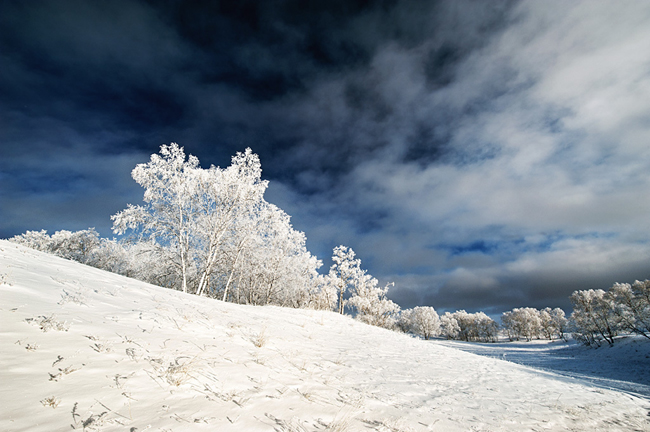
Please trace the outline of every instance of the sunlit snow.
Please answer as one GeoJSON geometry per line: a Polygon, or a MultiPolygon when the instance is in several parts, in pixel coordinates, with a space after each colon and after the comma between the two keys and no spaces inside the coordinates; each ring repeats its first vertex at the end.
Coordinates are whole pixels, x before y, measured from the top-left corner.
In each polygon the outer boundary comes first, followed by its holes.
{"type": "Polygon", "coordinates": [[[461,351],[437,341],[426,341],[365,324],[332,312],[235,305],[156,287],[0,240],[0,365],[0,430],[7,431],[215,431],[404,431],[649,430],[650,401],[640,395],[609,389],[505,361],[461,351]]]}

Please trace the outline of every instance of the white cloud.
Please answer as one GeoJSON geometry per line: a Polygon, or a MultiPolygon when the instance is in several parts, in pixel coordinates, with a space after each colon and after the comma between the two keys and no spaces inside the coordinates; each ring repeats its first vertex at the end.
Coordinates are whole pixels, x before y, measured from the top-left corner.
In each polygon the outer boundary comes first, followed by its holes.
{"type": "Polygon", "coordinates": [[[384,210],[389,216],[381,220],[382,229],[364,234],[364,240],[356,240],[375,261],[411,268],[427,259],[434,274],[423,282],[403,274],[399,277],[433,293],[442,286],[472,286],[494,291],[514,280],[521,284],[521,298],[534,298],[534,283],[522,283],[528,276],[570,289],[568,281],[584,280],[596,284],[595,275],[607,285],[615,277],[643,277],[644,264],[650,257],[650,144],[650,4],[640,2],[612,3],[523,2],[514,13],[510,26],[457,67],[454,83],[441,89],[427,90],[421,67],[421,50],[391,46],[379,51],[367,74],[384,100],[390,101],[393,114],[373,127],[381,129],[393,149],[359,163],[347,177],[338,199],[353,206],[384,210]],[[454,113],[451,138],[445,157],[425,166],[420,163],[399,161],[415,123],[430,119],[435,125],[437,112],[446,109],[454,113]],[[505,244],[516,238],[519,243],[476,255],[466,261],[432,252],[436,244],[467,243],[487,238],[505,244]],[[401,238],[413,248],[406,255],[396,246],[405,225],[413,235],[401,238]],[[545,241],[551,245],[547,249],[536,247],[545,241]]]}

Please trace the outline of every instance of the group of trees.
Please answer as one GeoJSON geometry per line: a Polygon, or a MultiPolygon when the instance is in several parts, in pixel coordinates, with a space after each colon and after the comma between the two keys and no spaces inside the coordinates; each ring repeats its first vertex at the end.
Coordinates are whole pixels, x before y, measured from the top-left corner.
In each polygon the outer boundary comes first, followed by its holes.
{"type": "Polygon", "coordinates": [[[582,290],[576,291],[570,296],[573,306],[573,312],[571,318],[573,325],[573,337],[586,345],[600,346],[604,340],[610,345],[614,344],[614,338],[622,332],[640,335],[650,339],[650,280],[636,281],[632,284],[624,283],[615,283],[607,292],[601,289],[582,290]]]}
{"type": "Polygon", "coordinates": [[[159,154],[152,155],[150,162],[137,165],[132,173],[134,180],[144,188],[144,205],[137,206],[131,205],[112,217],[114,233],[121,234],[131,231],[131,242],[138,245],[138,258],[148,263],[158,284],[187,292],[240,303],[257,304],[275,304],[297,307],[306,307],[312,302],[317,302],[318,268],[323,264],[306,250],[304,233],[294,230],[290,223],[290,217],[278,207],[265,201],[263,195],[269,183],[261,179],[261,166],[258,156],[249,149],[234,156],[228,168],[211,167],[202,169],[196,156],[186,156],[182,147],[172,144],[162,146],[159,154]]]}
{"type": "Polygon", "coordinates": [[[399,306],[386,297],[389,286],[381,288],[376,280],[363,269],[353,250],[344,246],[334,248],[330,273],[322,276],[318,271],[322,262],[307,252],[305,234],[292,228],[289,215],[263,198],[268,182],[261,179],[261,164],[258,156],[248,149],[235,155],[229,168],[201,168],[196,157],[186,156],[182,147],[173,143],[161,146],[160,154],[154,154],[148,163],[138,164],[131,173],[134,180],[144,188],[144,205],[128,205],[126,209],[112,216],[114,233],[121,235],[130,233],[120,241],[100,238],[94,228],[77,232],[59,231],[50,237],[45,231],[29,231],[10,240],[33,248],[158,285],[198,295],[239,303],[259,305],[272,304],[292,307],[336,310],[343,314],[347,306],[356,313],[357,318],[367,323],[390,328],[394,326],[400,310],[399,306]]]}
{"type": "Polygon", "coordinates": [[[46,230],[36,231],[28,231],[25,233],[14,237],[10,240],[28,247],[50,253],[86,264],[91,263],[94,259],[94,255],[101,242],[99,235],[94,229],[90,228],[91,229],[74,232],[64,230],[55,232],[52,236],[48,235],[46,230]]]}
{"type": "Polygon", "coordinates": [[[501,318],[502,326],[509,340],[519,340],[523,339],[528,340],[545,338],[549,340],[556,339],[561,339],[566,340],[566,335],[568,323],[563,310],[559,308],[552,309],[548,307],[542,310],[538,310],[534,308],[527,307],[523,308],[516,308],[511,311],[503,313],[501,318]]]}
{"type": "Polygon", "coordinates": [[[438,335],[450,339],[474,342],[497,342],[499,327],[497,323],[483,312],[471,313],[462,310],[451,313],[447,312],[440,317],[433,307],[424,306],[402,311],[398,322],[398,326],[400,330],[418,335],[427,340],[438,335]]]}
{"type": "Polygon", "coordinates": [[[499,326],[495,321],[483,312],[469,313],[464,310],[460,310],[453,313],[446,312],[441,318],[441,323],[442,335],[448,339],[454,339],[472,342],[496,342],[498,339],[498,334],[499,326]]]}
{"type": "MultiPolygon", "coordinates": [[[[112,216],[114,233],[131,233],[121,240],[102,239],[94,229],[73,232],[61,230],[50,236],[46,231],[28,231],[9,240],[37,249],[161,286],[232,302],[257,305],[272,304],[291,307],[335,310],[344,315],[347,307],[360,320],[372,325],[414,333],[426,339],[437,336],[466,341],[494,342],[498,337],[499,325],[483,312],[469,313],[463,310],[439,316],[431,306],[403,310],[386,296],[390,285],[380,287],[377,279],[368,274],[351,248],[340,246],[333,249],[332,265],[327,275],[318,274],[323,263],[307,251],[305,234],[292,228],[289,215],[263,198],[268,182],[261,179],[261,165],[258,156],[248,149],[235,155],[230,166],[202,169],[196,156],[186,156],[182,147],[174,143],[161,146],[160,154],[154,154],[148,163],[138,164],[132,172],[133,179],[144,188],[144,206],[128,205],[126,209],[112,216]]],[[[569,322],[561,309],[516,308],[502,315],[502,327],[509,340],[530,340],[534,338],[565,339],[569,324],[574,338],[588,345],[600,346],[602,340],[612,344],[620,331],[650,337],[650,280],[628,284],[615,284],[608,291],[596,290],[575,291],[571,297],[574,309],[569,322]]]]}
{"type": "Polygon", "coordinates": [[[598,289],[575,291],[570,298],[573,304],[573,312],[568,320],[563,310],[559,308],[538,310],[530,307],[516,308],[502,314],[500,326],[483,312],[469,313],[463,310],[452,313],[447,312],[440,317],[432,307],[418,307],[402,311],[396,324],[400,330],[418,335],[426,339],[437,336],[458,340],[474,342],[497,342],[500,327],[509,340],[558,339],[567,341],[569,331],[575,340],[589,346],[600,346],[605,341],[612,346],[616,336],[623,333],[639,335],[650,339],[650,280],[636,281],[632,284],[616,283],[607,291],[598,289]]]}

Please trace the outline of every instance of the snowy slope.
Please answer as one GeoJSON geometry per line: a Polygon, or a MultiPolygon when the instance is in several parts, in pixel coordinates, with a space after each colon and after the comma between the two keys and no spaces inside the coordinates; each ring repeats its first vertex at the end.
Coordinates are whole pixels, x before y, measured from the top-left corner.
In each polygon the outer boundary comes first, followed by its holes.
{"type": "Polygon", "coordinates": [[[0,431],[67,431],[73,429],[111,431],[275,431],[462,431],[473,430],[512,431],[535,430],[649,430],[650,402],[631,395],[557,379],[524,366],[480,356],[366,325],[333,313],[268,307],[248,307],[215,301],[160,288],[0,241],[0,367],[0,431]]]}

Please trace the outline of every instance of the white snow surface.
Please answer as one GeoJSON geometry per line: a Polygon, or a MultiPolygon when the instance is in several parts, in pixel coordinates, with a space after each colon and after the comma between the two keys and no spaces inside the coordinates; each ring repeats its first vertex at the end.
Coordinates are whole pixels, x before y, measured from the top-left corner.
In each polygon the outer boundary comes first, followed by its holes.
{"type": "Polygon", "coordinates": [[[638,395],[573,381],[556,374],[468,352],[367,325],[331,312],[236,305],[160,288],[0,240],[0,430],[5,431],[308,431],[611,431],[650,431],[650,401],[638,395]]]}
{"type": "Polygon", "coordinates": [[[614,345],[610,346],[605,341],[601,347],[587,347],[572,340],[568,342],[540,340],[496,343],[470,343],[458,341],[438,341],[437,343],[469,352],[521,364],[595,386],[623,391],[650,399],[650,341],[642,336],[624,336],[616,339],[614,345]]]}

